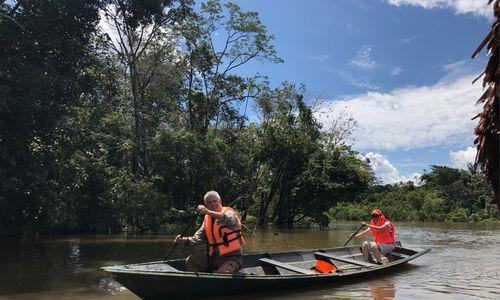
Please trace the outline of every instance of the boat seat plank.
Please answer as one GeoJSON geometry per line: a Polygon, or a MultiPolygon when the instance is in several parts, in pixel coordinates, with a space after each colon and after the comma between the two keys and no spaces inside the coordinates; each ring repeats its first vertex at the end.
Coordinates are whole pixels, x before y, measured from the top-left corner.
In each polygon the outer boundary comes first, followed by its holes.
{"type": "Polygon", "coordinates": [[[407,257],[401,254],[402,253],[394,252],[395,251],[391,252],[385,255],[385,256],[389,258],[390,257],[394,258],[395,259],[403,259],[407,257]]]}
{"type": "Polygon", "coordinates": [[[250,275],[265,275],[265,271],[263,270],[262,266],[257,266],[255,267],[245,268],[241,270],[240,269],[240,273],[250,275]]]}
{"type": "Polygon", "coordinates": [[[322,258],[326,258],[351,264],[359,266],[363,266],[367,267],[374,266],[375,264],[362,261],[355,260],[339,256],[336,256],[328,253],[320,252],[315,252],[315,256],[318,257],[322,258]]]}
{"type": "Polygon", "coordinates": [[[309,275],[316,274],[314,271],[301,268],[285,263],[270,259],[266,258],[262,258],[258,260],[264,264],[270,265],[281,268],[301,274],[305,274],[309,275]]]}
{"type": "Polygon", "coordinates": [[[395,247],[393,251],[393,252],[410,256],[416,254],[417,252],[412,250],[401,247],[395,247]]]}

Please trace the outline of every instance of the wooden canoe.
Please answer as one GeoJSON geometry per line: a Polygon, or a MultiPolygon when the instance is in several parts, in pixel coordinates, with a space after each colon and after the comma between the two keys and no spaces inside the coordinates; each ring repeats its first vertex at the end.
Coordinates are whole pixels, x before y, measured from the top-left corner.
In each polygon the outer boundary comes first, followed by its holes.
{"type": "Polygon", "coordinates": [[[400,246],[385,257],[382,265],[364,262],[358,246],[325,249],[307,250],[267,253],[245,254],[243,258],[243,269],[237,274],[218,274],[202,272],[185,272],[185,260],[181,259],[124,265],[102,267],[101,270],[107,272],[118,282],[143,299],[183,299],[205,296],[203,297],[243,293],[250,293],[274,290],[282,290],[320,284],[333,284],[343,282],[368,275],[373,272],[388,272],[430,251],[430,248],[419,251],[407,249],[400,246]],[[334,263],[339,269],[334,273],[320,273],[314,270],[317,260],[323,260],[334,263]]]}

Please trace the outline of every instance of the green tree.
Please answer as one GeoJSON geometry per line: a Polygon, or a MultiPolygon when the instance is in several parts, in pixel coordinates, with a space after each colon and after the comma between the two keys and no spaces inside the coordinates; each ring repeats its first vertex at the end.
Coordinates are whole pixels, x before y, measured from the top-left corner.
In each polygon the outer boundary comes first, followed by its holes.
{"type": "Polygon", "coordinates": [[[118,202],[113,191],[115,184],[122,181],[115,179],[123,175],[124,171],[131,174],[130,161],[132,150],[132,129],[121,108],[123,104],[120,97],[118,76],[117,71],[112,62],[110,53],[105,54],[105,49],[101,40],[96,38],[95,45],[101,54],[99,57],[95,56],[84,72],[93,78],[92,82],[92,88],[75,102],[69,111],[58,123],[55,137],[56,141],[54,152],[56,159],[55,165],[58,179],[51,188],[52,198],[57,199],[52,208],[52,227],[59,231],[98,232],[121,229],[119,216],[121,207],[114,205],[118,202]]]}
{"type": "Polygon", "coordinates": [[[297,204],[300,209],[299,214],[300,216],[312,218],[315,222],[321,226],[327,226],[330,220],[326,213],[331,207],[343,202],[352,202],[359,201],[359,197],[370,185],[374,181],[371,170],[366,162],[356,157],[356,153],[351,151],[347,148],[343,151],[336,150],[332,152],[319,148],[309,157],[308,164],[304,172],[300,177],[295,191],[295,195],[297,199],[297,204]]]}
{"type": "Polygon", "coordinates": [[[292,227],[294,223],[309,218],[323,226],[328,223],[325,213],[331,206],[343,200],[350,200],[357,197],[371,183],[372,175],[366,162],[360,161],[352,151],[345,145],[335,147],[329,144],[330,138],[320,132],[320,126],[315,119],[310,108],[303,102],[304,87],[298,88],[285,82],[282,87],[266,94],[258,101],[262,121],[258,134],[256,158],[262,166],[259,170],[261,181],[259,216],[260,225],[264,225],[271,221],[280,227],[292,227]]]}
{"type": "Polygon", "coordinates": [[[0,6],[0,39],[2,43],[0,50],[0,116],[0,146],[2,150],[0,157],[0,212],[0,234],[15,233],[44,229],[50,226],[49,211],[51,204],[50,186],[58,180],[54,167],[55,130],[58,123],[80,96],[88,91],[89,76],[83,70],[88,63],[92,53],[91,38],[95,33],[98,20],[99,1],[73,1],[51,0],[49,1],[11,1],[0,6]]]}
{"type": "Polygon", "coordinates": [[[431,171],[421,176],[424,180],[422,186],[415,186],[412,182],[381,186],[372,186],[359,197],[362,201],[355,203],[345,201],[335,206],[328,211],[328,217],[335,219],[355,219],[364,220],[371,210],[375,208],[381,209],[384,214],[395,221],[445,221],[464,222],[494,219],[495,213],[493,195],[488,186],[484,174],[480,173],[471,174],[462,170],[439,166],[432,166],[431,171]]]}
{"type": "Polygon", "coordinates": [[[260,89],[256,82],[254,77],[248,78],[240,76],[235,73],[240,67],[254,60],[267,61],[278,63],[282,61],[277,55],[272,42],[274,37],[268,34],[261,22],[256,12],[244,12],[236,4],[229,2],[222,5],[219,0],[210,0],[201,4],[201,10],[186,23],[182,31],[185,39],[186,61],[187,68],[186,75],[186,88],[187,92],[184,97],[185,119],[190,130],[196,132],[202,136],[206,135],[211,124],[216,129],[220,126],[242,126],[245,119],[238,110],[241,102],[258,97],[260,89]]]}
{"type": "Polygon", "coordinates": [[[426,173],[422,177],[423,187],[432,189],[438,192],[440,197],[445,201],[442,208],[445,213],[450,213],[455,210],[460,209],[464,209],[468,214],[486,209],[487,205],[493,202],[493,194],[487,188],[484,174],[470,174],[465,171],[446,167],[432,166],[431,172],[426,173]]]}
{"type": "Polygon", "coordinates": [[[179,114],[173,114],[173,119],[181,121],[160,131],[160,138],[157,142],[154,155],[159,166],[156,171],[164,178],[164,191],[168,187],[174,191],[177,206],[198,201],[207,189],[217,188],[223,191],[222,196],[230,201],[237,200],[248,205],[252,202],[242,197],[250,198],[256,186],[254,173],[257,166],[254,162],[252,141],[255,137],[255,130],[246,128],[246,117],[239,111],[241,102],[257,97],[260,88],[253,79],[236,75],[237,68],[254,60],[280,61],[271,43],[273,38],[268,35],[256,12],[242,12],[237,5],[230,3],[222,4],[218,1],[208,1],[202,4],[199,12],[180,25],[183,38],[181,49],[183,89],[179,96],[179,114]],[[226,39],[220,44],[215,40],[216,31],[226,39]],[[171,188],[175,186],[182,188],[171,188]]]}
{"type": "Polygon", "coordinates": [[[144,1],[122,0],[110,0],[104,8],[105,15],[112,32],[116,36],[109,36],[109,46],[115,50],[122,70],[123,80],[126,85],[125,96],[130,100],[130,117],[133,122],[134,141],[134,148],[132,162],[133,172],[136,177],[150,175],[149,136],[157,132],[147,133],[153,126],[148,126],[146,118],[152,116],[154,111],[165,106],[163,102],[158,102],[156,97],[151,97],[153,91],[149,88],[156,82],[164,82],[167,88],[160,91],[154,91],[156,95],[160,92],[169,93],[168,87],[175,86],[174,74],[170,73],[169,70],[177,70],[168,66],[175,65],[175,61],[178,54],[175,50],[177,35],[177,24],[183,20],[191,11],[191,0],[170,0],[166,1],[150,0],[144,1]]]}

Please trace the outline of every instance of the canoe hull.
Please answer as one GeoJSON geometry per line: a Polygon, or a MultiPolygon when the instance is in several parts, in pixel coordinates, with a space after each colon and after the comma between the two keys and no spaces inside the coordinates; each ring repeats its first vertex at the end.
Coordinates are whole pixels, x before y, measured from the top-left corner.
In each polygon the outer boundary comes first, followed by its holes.
{"type": "MultiPolygon", "coordinates": [[[[244,293],[251,293],[269,291],[288,291],[306,286],[329,285],[335,285],[372,276],[372,272],[383,273],[392,272],[408,262],[430,251],[430,248],[418,252],[414,252],[404,258],[381,265],[374,265],[370,267],[358,267],[346,272],[321,274],[296,274],[280,275],[252,274],[217,274],[201,272],[169,271],[162,272],[140,269],[137,264],[133,269],[126,266],[104,267],[103,270],[111,274],[114,279],[143,299],[151,300],[162,299],[188,299],[200,297],[220,296],[222,290],[224,295],[244,293]]],[[[314,251],[300,252],[306,256],[314,251]]],[[[164,264],[164,262],[154,262],[149,264],[164,264]]]]}
{"type": "Polygon", "coordinates": [[[276,290],[287,290],[293,288],[299,288],[314,284],[323,284],[335,282],[335,279],[326,277],[320,278],[313,278],[309,277],[299,278],[291,278],[284,280],[281,278],[260,278],[256,279],[238,278],[216,278],[212,277],[198,278],[192,278],[188,279],[176,276],[166,276],[168,277],[149,275],[140,276],[130,275],[124,275],[114,278],[119,282],[141,298],[149,300],[155,299],[190,299],[198,297],[207,297],[220,295],[223,290],[223,295],[260,292],[276,290]]]}
{"type": "MultiPolygon", "coordinates": [[[[199,297],[207,297],[220,295],[222,290],[224,295],[254,293],[270,291],[286,291],[288,292],[310,286],[333,286],[356,280],[361,280],[371,275],[366,273],[364,274],[351,274],[344,276],[336,276],[330,275],[314,277],[310,276],[298,278],[285,278],[281,277],[277,278],[230,278],[192,278],[188,279],[176,276],[161,276],[149,275],[125,274],[115,277],[115,279],[141,298],[146,300],[169,299],[191,299],[199,297]]],[[[385,269],[383,273],[388,273],[385,269]]],[[[377,272],[377,277],[381,274],[377,272]]]]}

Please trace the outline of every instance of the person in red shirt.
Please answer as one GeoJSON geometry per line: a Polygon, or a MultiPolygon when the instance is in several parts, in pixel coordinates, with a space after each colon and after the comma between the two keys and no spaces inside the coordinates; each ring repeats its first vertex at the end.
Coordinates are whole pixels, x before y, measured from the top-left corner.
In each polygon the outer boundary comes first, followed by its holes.
{"type": "Polygon", "coordinates": [[[382,264],[382,256],[393,251],[396,242],[395,237],[395,227],[391,220],[386,218],[379,209],[374,209],[371,214],[371,221],[369,224],[363,221],[363,225],[368,227],[366,230],[355,235],[355,237],[360,237],[370,233],[374,236],[376,242],[365,241],[362,245],[362,251],[364,260],[368,262],[370,258],[370,252],[372,252],[375,258],[377,264],[382,264]]]}

